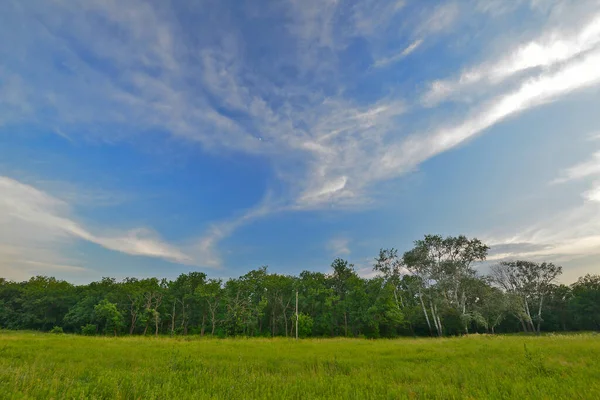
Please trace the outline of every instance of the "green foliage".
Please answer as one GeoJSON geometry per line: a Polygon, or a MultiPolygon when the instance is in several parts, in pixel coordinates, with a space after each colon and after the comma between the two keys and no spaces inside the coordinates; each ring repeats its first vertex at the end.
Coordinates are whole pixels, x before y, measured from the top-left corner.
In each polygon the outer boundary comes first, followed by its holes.
{"type": "Polygon", "coordinates": [[[308,315],[303,313],[299,313],[298,318],[298,334],[300,338],[306,338],[311,336],[314,323],[313,318],[308,315]]]}
{"type": "Polygon", "coordinates": [[[270,273],[265,266],[228,280],[210,279],[204,273],[194,272],[179,275],[175,280],[125,278],[121,283],[110,277],[78,287],[51,277],[36,277],[24,282],[13,282],[0,278],[0,329],[48,331],[54,326],[60,326],[68,333],[79,332],[83,327],[92,326],[94,334],[115,335],[191,335],[262,337],[294,337],[296,292],[298,292],[298,309],[305,321],[298,326],[304,337],[344,337],[392,338],[400,336],[459,335],[478,332],[487,333],[600,330],[600,277],[587,275],[571,286],[554,284],[562,268],[551,263],[534,263],[520,260],[500,264],[496,275],[488,277],[477,274],[473,264],[485,259],[488,249],[481,241],[460,236],[427,235],[403,255],[394,249],[382,249],[373,264],[377,277],[363,278],[348,260],[336,258],[327,273],[304,271],[297,276],[270,273]]]}
{"type": "Polygon", "coordinates": [[[225,339],[190,337],[156,338],[136,337],[92,337],[27,333],[3,331],[0,335],[0,389],[1,397],[25,399],[307,399],[600,399],[600,364],[597,359],[600,352],[600,341],[592,334],[543,336],[472,335],[464,337],[437,339],[364,340],[343,338],[294,340],[285,338],[225,339]]]}
{"type": "Polygon", "coordinates": [[[600,331],[600,275],[587,275],[578,280],[572,287],[571,309],[575,316],[577,323],[583,329],[600,331]]]}
{"type": "Polygon", "coordinates": [[[82,334],[88,336],[92,336],[96,334],[97,332],[97,325],[91,324],[86,324],[86,325],[80,327],[82,334]]]}
{"type": "Polygon", "coordinates": [[[112,303],[105,299],[104,299],[94,307],[94,316],[97,321],[104,327],[103,330],[105,334],[112,333],[116,336],[120,330],[123,326],[123,319],[122,315],[117,308],[116,304],[112,303]]]}
{"type": "Polygon", "coordinates": [[[58,334],[63,334],[64,332],[62,327],[58,326],[54,326],[49,332],[49,333],[58,334]]]}

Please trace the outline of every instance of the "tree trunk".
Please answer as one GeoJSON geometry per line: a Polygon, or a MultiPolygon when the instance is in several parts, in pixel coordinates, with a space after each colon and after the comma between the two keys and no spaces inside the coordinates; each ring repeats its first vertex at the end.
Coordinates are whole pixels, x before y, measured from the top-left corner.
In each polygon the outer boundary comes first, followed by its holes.
{"type": "Polygon", "coordinates": [[[137,313],[133,313],[132,311],[132,316],[131,323],[129,331],[130,336],[131,334],[132,336],[135,329],[135,326],[137,318],[137,313]]]}
{"type": "Polygon", "coordinates": [[[538,311],[537,331],[537,335],[540,335],[540,331],[541,323],[542,319],[541,318],[542,309],[544,297],[542,294],[540,297],[540,301],[538,311]]]}
{"type": "Polygon", "coordinates": [[[397,288],[394,288],[394,292],[395,302],[398,309],[401,310],[401,307],[399,301],[398,302],[397,288]]]}
{"type": "Polygon", "coordinates": [[[420,290],[418,294],[422,308],[430,333],[430,336],[433,336],[433,333],[431,325],[429,318],[422,296],[420,290]]]}
{"type": "MultiPolygon", "coordinates": [[[[158,336],[159,328],[159,319],[157,314],[155,317],[155,334],[156,338],[158,336]]],[[[157,310],[156,312],[158,313],[157,310]]]]}
{"type": "Polygon", "coordinates": [[[536,332],[536,329],[532,319],[531,314],[528,303],[528,302],[525,298],[524,302],[527,319],[527,321],[528,327],[531,332],[536,332]]]}
{"type": "Polygon", "coordinates": [[[462,308],[462,315],[465,320],[465,334],[469,334],[468,326],[468,322],[469,322],[466,317],[466,299],[465,292],[463,291],[461,296],[462,308]]]}
{"type": "Polygon", "coordinates": [[[214,336],[215,332],[216,322],[216,320],[214,312],[212,314],[212,325],[211,336],[214,336]]]}
{"type": "Polygon", "coordinates": [[[271,320],[272,328],[272,337],[276,336],[275,335],[275,319],[274,314],[275,316],[274,309],[273,307],[272,309],[272,316],[271,320]]]}
{"type": "Polygon", "coordinates": [[[433,321],[436,329],[436,331],[439,337],[439,326],[438,326],[436,317],[434,308],[432,303],[430,303],[430,308],[432,316],[433,321]]]}
{"type": "Polygon", "coordinates": [[[347,317],[347,313],[345,310],[344,315],[345,332],[345,335],[347,338],[348,334],[348,328],[347,317]]]}
{"type": "Polygon", "coordinates": [[[174,301],[173,304],[172,314],[171,329],[171,334],[173,337],[174,333],[175,320],[176,306],[176,301],[174,301]]]}

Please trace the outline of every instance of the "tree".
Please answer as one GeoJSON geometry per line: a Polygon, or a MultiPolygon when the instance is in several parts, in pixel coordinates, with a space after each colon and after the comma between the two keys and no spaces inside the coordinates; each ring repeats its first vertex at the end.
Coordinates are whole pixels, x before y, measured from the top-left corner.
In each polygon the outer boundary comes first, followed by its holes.
{"type": "Polygon", "coordinates": [[[559,330],[600,330],[600,276],[586,275],[570,286],[554,283],[562,269],[551,263],[538,263],[527,261],[507,261],[492,267],[491,276],[483,277],[475,273],[475,263],[486,258],[487,246],[476,239],[427,235],[401,256],[396,249],[381,249],[373,265],[376,277],[362,278],[348,261],[338,258],[332,262],[330,273],[304,271],[298,276],[270,273],[266,265],[224,282],[218,279],[210,279],[202,272],[181,273],[175,280],[126,278],[121,282],[106,277],[86,285],[74,285],[49,277],[35,277],[23,282],[12,282],[0,277],[0,329],[24,329],[48,331],[59,325],[66,332],[80,332],[86,334],[147,334],[151,328],[155,335],[193,332],[202,334],[240,336],[290,336],[297,326],[300,336],[338,336],[393,337],[405,335],[452,335],[470,332],[535,332],[559,330]],[[300,314],[296,322],[294,311],[296,290],[300,314]]]}
{"type": "Polygon", "coordinates": [[[144,287],[147,281],[141,281],[135,278],[125,278],[123,285],[123,289],[127,297],[127,304],[129,315],[129,334],[132,335],[136,328],[140,318],[144,318],[145,305],[144,296],[144,287]]]}
{"type": "Polygon", "coordinates": [[[123,318],[122,314],[118,310],[116,304],[112,303],[105,299],[104,299],[94,307],[94,312],[95,320],[100,324],[104,324],[104,334],[112,330],[116,337],[118,332],[123,325],[123,318]]]}
{"type": "Polygon", "coordinates": [[[348,263],[347,261],[340,258],[336,258],[331,265],[333,272],[331,276],[331,280],[334,291],[339,299],[337,302],[338,308],[343,316],[344,320],[344,336],[348,336],[348,301],[351,285],[351,280],[357,277],[356,273],[354,270],[354,265],[348,263]]]}
{"type": "Polygon", "coordinates": [[[298,329],[299,337],[304,338],[308,337],[312,334],[312,330],[314,322],[311,316],[303,313],[299,313],[298,318],[298,329]]]}
{"type": "Polygon", "coordinates": [[[171,305],[169,315],[171,318],[170,330],[173,335],[178,325],[183,334],[187,334],[189,325],[192,320],[198,322],[200,314],[202,316],[201,329],[201,333],[204,334],[204,327],[206,316],[206,310],[202,301],[199,301],[195,293],[197,288],[205,284],[207,277],[205,273],[199,272],[191,272],[191,273],[179,275],[177,279],[167,284],[168,301],[171,305]]]}
{"type": "Polygon", "coordinates": [[[206,303],[209,312],[211,323],[211,336],[214,336],[217,323],[218,313],[221,302],[221,298],[223,290],[222,287],[222,281],[219,279],[209,279],[205,284],[197,287],[195,294],[200,300],[206,303]]]}
{"type": "Polygon", "coordinates": [[[400,288],[402,276],[406,271],[402,259],[398,257],[398,253],[396,249],[393,248],[389,249],[380,249],[379,255],[375,260],[373,270],[382,273],[388,284],[393,288],[394,300],[398,309],[401,310],[404,306],[404,300],[400,288]]]}
{"type": "Polygon", "coordinates": [[[476,298],[474,308],[474,318],[476,323],[486,329],[487,332],[495,333],[495,329],[504,319],[509,309],[508,299],[504,293],[499,289],[491,286],[485,281],[479,281],[480,283],[475,293],[476,298]]]}
{"type": "Polygon", "coordinates": [[[443,328],[441,314],[443,307],[448,307],[454,310],[461,318],[465,333],[468,333],[468,327],[471,317],[467,303],[470,282],[477,276],[472,266],[474,262],[485,261],[489,247],[477,239],[469,239],[464,236],[442,238],[440,235],[426,235],[423,240],[416,241],[413,249],[405,253],[403,257],[403,263],[412,274],[420,278],[422,285],[418,290],[418,294],[427,323],[431,331],[431,324],[429,314],[439,336],[443,335],[443,328]]]}
{"type": "Polygon", "coordinates": [[[539,335],[542,321],[542,312],[545,299],[551,289],[551,285],[554,281],[562,272],[562,267],[547,262],[539,263],[517,260],[519,261],[504,261],[496,265],[491,268],[491,276],[494,282],[510,294],[512,294],[518,299],[517,303],[520,307],[516,310],[515,314],[522,322],[524,330],[535,332],[539,335]],[[532,316],[532,307],[537,305],[537,315],[532,316]],[[537,322],[537,328],[534,323],[537,322]]]}
{"type": "Polygon", "coordinates": [[[22,288],[18,319],[18,324],[31,329],[35,329],[48,330],[55,326],[62,326],[64,316],[68,311],[76,302],[74,287],[67,282],[58,280],[51,277],[37,276],[31,278],[22,288]]]}
{"type": "Polygon", "coordinates": [[[589,275],[579,278],[577,282],[572,285],[572,291],[571,308],[575,317],[578,329],[600,330],[600,275],[589,275]]]}
{"type": "Polygon", "coordinates": [[[329,278],[325,274],[318,272],[302,271],[298,282],[299,296],[299,308],[313,319],[313,325],[312,334],[318,336],[329,335],[334,337],[336,325],[334,319],[334,306],[339,299],[330,284],[329,278]]]}

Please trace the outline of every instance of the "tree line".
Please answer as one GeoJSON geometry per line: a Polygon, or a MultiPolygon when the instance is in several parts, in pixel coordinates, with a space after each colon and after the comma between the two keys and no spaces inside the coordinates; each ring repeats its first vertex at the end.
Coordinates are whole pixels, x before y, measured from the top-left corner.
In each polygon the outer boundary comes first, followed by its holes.
{"type": "Polygon", "coordinates": [[[476,238],[428,235],[417,241],[412,249],[400,255],[396,249],[382,249],[372,265],[377,276],[370,278],[360,277],[352,264],[340,258],[333,260],[330,273],[304,271],[297,276],[269,273],[268,267],[261,267],[235,279],[212,279],[202,272],[183,273],[176,280],[127,278],[119,282],[110,277],[85,285],[75,285],[50,277],[38,276],[23,282],[15,282],[0,278],[0,328],[113,335],[184,335],[193,334],[219,336],[294,336],[297,323],[300,337],[360,337],[437,336],[482,333],[600,330],[600,275],[587,275],[569,286],[555,283],[563,268],[552,263],[538,263],[527,261],[504,261],[492,266],[488,275],[478,275],[474,265],[486,260],[489,248],[476,238]],[[299,314],[295,313],[297,294],[299,314]]]}

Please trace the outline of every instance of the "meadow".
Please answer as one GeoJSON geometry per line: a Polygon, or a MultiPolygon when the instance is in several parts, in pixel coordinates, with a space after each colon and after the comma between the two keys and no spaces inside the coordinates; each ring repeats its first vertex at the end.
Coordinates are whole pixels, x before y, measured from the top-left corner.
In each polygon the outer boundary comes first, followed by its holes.
{"type": "Polygon", "coordinates": [[[336,399],[395,399],[408,398],[455,399],[474,398],[600,399],[600,336],[594,334],[530,336],[499,336],[477,335],[456,338],[375,340],[355,339],[308,339],[297,341],[290,339],[214,339],[194,337],[92,337],[58,334],[0,331],[0,397],[10,399],[336,399]]]}

